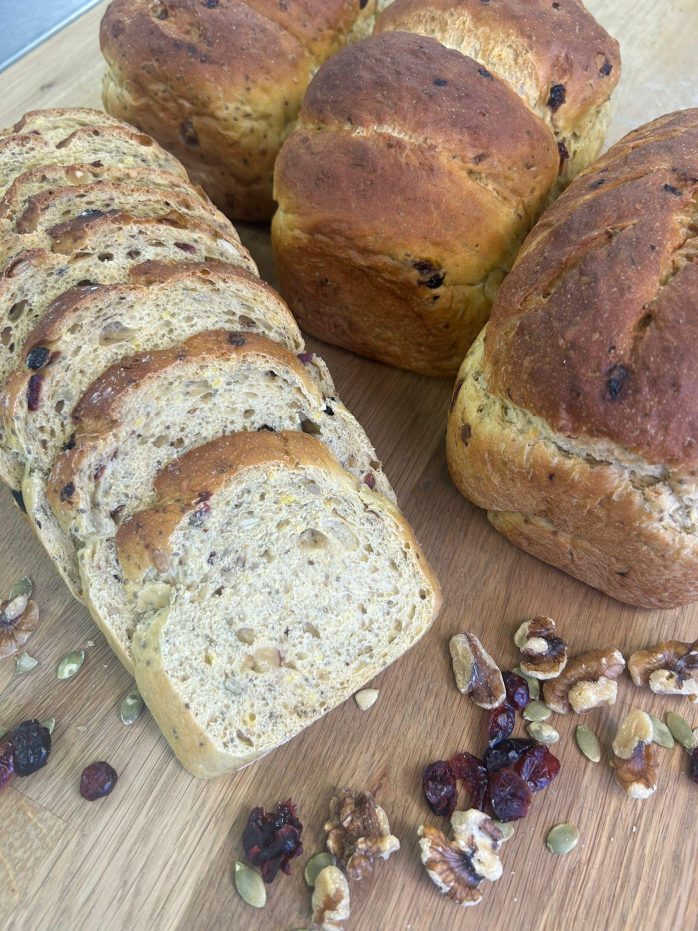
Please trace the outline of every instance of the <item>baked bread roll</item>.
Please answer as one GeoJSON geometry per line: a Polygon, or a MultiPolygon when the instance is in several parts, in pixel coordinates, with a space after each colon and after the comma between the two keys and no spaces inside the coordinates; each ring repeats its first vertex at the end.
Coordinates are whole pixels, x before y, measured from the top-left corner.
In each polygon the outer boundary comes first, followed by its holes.
{"type": "Polygon", "coordinates": [[[102,96],[106,110],[154,134],[162,144],[180,158],[195,181],[201,184],[215,203],[233,219],[269,220],[273,211],[272,186],[273,167],[279,148],[295,121],[307,85],[320,64],[350,39],[370,33],[377,8],[376,0],[294,0],[288,3],[266,0],[113,0],[103,17],[100,39],[107,65],[102,96]]]}
{"type": "Polygon", "coordinates": [[[486,509],[494,526],[523,549],[620,600],[643,607],[671,607],[698,599],[698,540],[694,522],[698,467],[698,267],[696,263],[696,179],[698,175],[698,108],[666,115],[629,134],[571,184],[531,233],[499,293],[490,322],[466,358],[457,380],[447,434],[448,463],[454,481],[467,498],[486,509]]]}
{"type": "Polygon", "coordinates": [[[428,35],[475,59],[509,83],[554,133],[560,152],[560,186],[564,186],[583,168],[592,162],[600,152],[610,117],[610,96],[620,77],[620,59],[618,43],[600,26],[579,0],[494,0],[396,0],[379,18],[375,31],[399,30],[428,35]]]}
{"type": "Polygon", "coordinates": [[[166,607],[144,614],[133,640],[137,686],[182,764],[196,776],[209,777],[242,767],[287,740],[344,699],[409,648],[425,633],[440,607],[440,590],[409,527],[391,502],[344,471],[316,438],[299,433],[265,433],[227,436],[186,454],[158,475],[154,505],[122,524],[117,535],[120,559],[133,595],[153,588],[166,607]]]}
{"type": "Polygon", "coordinates": [[[463,356],[487,318],[494,295],[558,174],[559,156],[552,134],[509,86],[477,62],[431,39],[406,33],[386,33],[343,49],[322,67],[308,88],[297,127],[285,142],[276,164],[275,189],[279,207],[272,224],[272,241],[282,291],[303,329],[322,339],[384,362],[426,374],[446,376],[456,372],[463,356]]]}
{"type": "Polygon", "coordinates": [[[130,639],[135,627],[135,606],[128,603],[113,537],[120,522],[150,503],[154,477],[162,467],[186,451],[224,434],[240,431],[296,430],[311,433],[329,448],[340,465],[387,496],[394,497],[372,447],[361,427],[338,400],[325,398],[298,359],[275,342],[258,335],[218,330],[199,334],[168,349],[136,355],[108,370],[86,390],[73,416],[77,428],[73,447],[57,457],[46,487],[51,508],[78,546],[83,597],[90,603],[96,619],[122,663],[132,670],[130,639]]]}

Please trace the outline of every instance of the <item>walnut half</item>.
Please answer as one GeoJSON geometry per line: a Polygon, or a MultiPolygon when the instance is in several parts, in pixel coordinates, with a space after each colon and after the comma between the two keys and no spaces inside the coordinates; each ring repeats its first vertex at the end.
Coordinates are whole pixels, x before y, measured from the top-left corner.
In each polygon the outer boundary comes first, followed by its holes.
{"type": "Polygon", "coordinates": [[[563,714],[573,710],[577,713],[583,713],[601,705],[615,703],[617,691],[616,679],[621,675],[625,667],[625,661],[621,653],[613,647],[592,651],[572,658],[558,678],[544,682],[543,693],[545,702],[554,712],[563,714]]]}
{"type": "Polygon", "coordinates": [[[522,653],[521,668],[526,675],[542,680],[557,678],[566,666],[568,658],[568,648],[566,642],[557,635],[556,623],[551,617],[539,616],[520,625],[513,640],[522,653]]]}
{"type": "Polygon", "coordinates": [[[468,632],[453,636],[449,644],[456,684],[459,690],[470,697],[475,704],[484,709],[492,709],[500,706],[505,701],[506,691],[501,672],[497,665],[474,634],[468,632]]]}
{"type": "Polygon", "coordinates": [[[370,792],[358,792],[346,787],[337,790],[331,800],[329,818],[324,827],[327,832],[327,849],[335,855],[340,866],[345,869],[350,878],[361,879],[371,874],[376,859],[387,859],[400,848],[399,839],[390,833],[390,826],[384,809],[378,805],[370,792]]]}
{"type": "Polygon", "coordinates": [[[469,906],[478,904],[482,897],[481,885],[485,880],[496,881],[502,876],[502,865],[497,853],[503,841],[503,834],[490,818],[476,809],[455,812],[451,822],[453,838],[449,840],[443,832],[431,826],[421,826],[419,830],[421,859],[430,877],[440,890],[459,905],[469,906]]]}
{"type": "Polygon", "coordinates": [[[339,931],[350,916],[350,892],[347,880],[341,870],[335,866],[327,866],[321,870],[316,878],[312,896],[313,926],[321,931],[339,931]]]}
{"type": "Polygon", "coordinates": [[[628,660],[628,669],[635,686],[649,686],[652,691],[658,694],[683,695],[694,701],[698,700],[698,640],[691,644],[675,640],[661,642],[645,650],[634,652],[628,660]]]}
{"type": "Polygon", "coordinates": [[[610,764],[615,770],[616,780],[630,798],[643,799],[653,794],[657,786],[657,748],[653,742],[654,730],[651,718],[645,712],[635,709],[630,712],[621,725],[612,744],[613,756],[610,764]]]}

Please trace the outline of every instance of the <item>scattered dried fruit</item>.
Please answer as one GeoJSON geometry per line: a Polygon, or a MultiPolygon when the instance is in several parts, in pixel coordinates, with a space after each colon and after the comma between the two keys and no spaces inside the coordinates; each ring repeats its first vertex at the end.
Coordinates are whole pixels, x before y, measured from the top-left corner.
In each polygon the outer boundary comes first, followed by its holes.
{"type": "MultiPolygon", "coordinates": [[[[520,711],[528,705],[531,699],[530,693],[529,682],[526,677],[515,671],[504,671],[502,674],[506,692],[506,700],[516,711],[520,711]]],[[[537,680],[533,680],[538,685],[537,680]]]]}
{"type": "Polygon", "coordinates": [[[16,656],[15,665],[15,670],[17,675],[22,675],[30,672],[36,668],[39,664],[39,661],[24,651],[16,656]]]}
{"type": "Polygon", "coordinates": [[[69,653],[60,660],[57,666],[56,673],[58,679],[65,680],[74,676],[80,669],[84,663],[85,655],[85,650],[74,650],[69,653]]]}
{"type": "Polygon", "coordinates": [[[327,833],[327,849],[335,855],[340,866],[345,869],[350,878],[361,879],[371,874],[376,859],[387,859],[401,847],[398,838],[391,834],[387,816],[382,807],[378,805],[370,792],[358,792],[346,787],[336,791],[330,803],[330,817],[324,828],[327,833]]]}
{"type": "Polygon", "coordinates": [[[423,791],[428,804],[434,814],[449,817],[455,809],[457,800],[457,787],[455,777],[447,761],[437,761],[424,767],[422,778],[423,791]]]}
{"type": "Polygon", "coordinates": [[[615,680],[621,675],[625,667],[625,662],[621,653],[612,647],[588,652],[571,659],[559,677],[552,681],[545,682],[543,688],[544,701],[554,712],[564,714],[572,710],[579,714],[601,704],[614,704],[616,692],[615,680]]]}
{"type": "Polygon", "coordinates": [[[255,908],[261,908],[265,906],[267,894],[265,884],[259,872],[253,869],[240,861],[236,861],[234,865],[234,882],[239,895],[246,903],[255,908]]]}
{"type": "Polygon", "coordinates": [[[458,689],[464,694],[468,695],[476,705],[487,710],[500,706],[506,697],[506,691],[501,671],[490,655],[486,652],[479,639],[472,633],[454,635],[450,641],[450,649],[454,673],[458,689]]]}
{"type": "Polygon", "coordinates": [[[690,777],[694,782],[698,783],[698,745],[692,752],[690,757],[689,766],[689,773],[690,777]]]}
{"type": "Polygon", "coordinates": [[[561,855],[567,854],[577,846],[579,839],[579,833],[577,828],[570,823],[561,823],[554,826],[548,834],[546,841],[548,849],[554,854],[561,855]]]}
{"type": "Polygon", "coordinates": [[[490,805],[497,820],[505,822],[522,819],[527,815],[532,801],[532,792],[524,778],[510,768],[505,768],[489,774],[489,783],[490,805]]]}
{"type": "Polygon", "coordinates": [[[499,708],[492,709],[489,713],[488,722],[488,742],[490,746],[494,746],[512,735],[516,720],[514,707],[506,700],[499,708]]]}
{"type": "Polygon", "coordinates": [[[279,803],[274,812],[267,812],[261,806],[253,809],[243,832],[243,845],[247,858],[252,865],[260,868],[264,882],[271,883],[280,869],[286,873],[290,873],[290,863],[292,859],[302,854],[301,834],[303,827],[297,816],[296,807],[290,799],[283,803],[279,803]]]}
{"type": "Polygon", "coordinates": [[[523,755],[536,746],[535,740],[520,738],[511,738],[501,742],[495,747],[491,747],[487,749],[484,755],[484,763],[487,769],[490,774],[504,768],[512,765],[518,761],[523,755]]]}
{"type": "Polygon", "coordinates": [[[525,720],[531,722],[539,722],[549,719],[552,713],[549,707],[541,701],[531,701],[525,708],[522,715],[525,720]]]}
{"type": "Polygon", "coordinates": [[[664,748],[669,749],[673,748],[675,744],[674,738],[668,726],[656,716],[649,714],[653,727],[653,739],[656,744],[664,748]]]}
{"type": "Polygon", "coordinates": [[[357,704],[361,710],[365,711],[371,708],[378,698],[379,694],[379,690],[375,689],[365,689],[356,693],[354,697],[357,704]]]}
{"type": "Polygon", "coordinates": [[[526,674],[536,679],[545,680],[557,677],[566,666],[568,656],[567,643],[557,635],[556,622],[551,617],[539,616],[521,624],[515,635],[514,640],[522,655],[521,668],[526,674]]]}
{"type": "Polygon", "coordinates": [[[9,783],[14,775],[14,763],[13,748],[10,740],[5,740],[0,745],[0,790],[9,783]]]}
{"type": "Polygon", "coordinates": [[[646,650],[634,652],[628,660],[628,669],[635,686],[649,686],[656,694],[684,695],[694,701],[698,700],[698,641],[688,643],[672,640],[662,642],[646,650]]]}
{"type": "Polygon", "coordinates": [[[144,707],[144,703],[141,695],[138,689],[133,689],[124,698],[120,706],[120,719],[124,725],[129,726],[135,722],[142,712],[144,707]]]}
{"type": "Polygon", "coordinates": [[[326,866],[318,875],[316,879],[312,897],[313,925],[323,931],[336,931],[350,918],[350,895],[349,886],[346,878],[339,868],[335,866],[326,866]]]}
{"type": "Polygon", "coordinates": [[[599,762],[601,758],[601,750],[599,741],[595,733],[589,727],[582,725],[578,725],[575,731],[575,738],[578,746],[583,755],[592,762],[599,762]]]}
{"type": "Polygon", "coordinates": [[[534,739],[543,744],[550,745],[559,741],[560,736],[557,730],[547,723],[540,721],[533,721],[527,725],[527,731],[534,739]]]}
{"type": "Polygon", "coordinates": [[[80,795],[90,802],[109,795],[115,786],[118,776],[113,767],[105,761],[101,761],[90,764],[83,770],[80,783],[80,795]]]}
{"type": "Polygon", "coordinates": [[[666,716],[666,723],[672,735],[687,751],[691,752],[697,746],[695,736],[688,722],[682,716],[675,712],[668,712],[666,716]]]}
{"type": "Polygon", "coordinates": [[[648,798],[657,788],[657,751],[653,741],[653,726],[649,714],[634,708],[622,723],[612,744],[613,758],[610,765],[615,769],[616,780],[629,797],[639,799],[648,798]]]}
{"type": "Polygon", "coordinates": [[[29,594],[25,591],[19,593],[15,597],[0,603],[0,659],[14,655],[22,648],[36,628],[39,617],[38,605],[29,599],[29,594]]]}
{"type": "Polygon", "coordinates": [[[314,887],[317,876],[321,870],[328,866],[336,866],[336,857],[332,854],[326,851],[320,851],[308,860],[304,870],[304,877],[308,886],[314,887]]]}
{"type": "Polygon", "coordinates": [[[469,794],[469,807],[483,811],[488,784],[488,773],[483,761],[469,753],[458,753],[448,761],[452,772],[457,780],[463,781],[469,794]]]}
{"type": "Polygon", "coordinates": [[[15,773],[20,776],[29,776],[46,765],[51,749],[51,733],[37,719],[25,721],[16,726],[5,739],[11,745],[12,749],[15,773]]]}
{"type": "Polygon", "coordinates": [[[520,666],[514,667],[513,672],[525,679],[528,686],[529,694],[529,700],[537,700],[540,696],[540,683],[538,679],[528,675],[522,670],[520,666]]]}
{"type": "Polygon", "coordinates": [[[538,792],[548,787],[558,774],[560,769],[560,761],[543,745],[537,744],[516,761],[512,767],[527,783],[530,790],[534,793],[538,792]]]}

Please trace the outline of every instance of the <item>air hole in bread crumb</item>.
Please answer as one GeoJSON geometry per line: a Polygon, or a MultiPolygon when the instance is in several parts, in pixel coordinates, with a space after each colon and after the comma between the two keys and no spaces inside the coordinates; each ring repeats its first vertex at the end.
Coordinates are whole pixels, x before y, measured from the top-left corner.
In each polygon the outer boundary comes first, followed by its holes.
{"type": "Polygon", "coordinates": [[[325,534],[318,530],[310,527],[299,535],[299,544],[303,547],[309,549],[320,549],[328,545],[329,540],[325,534]]]}
{"type": "Polygon", "coordinates": [[[314,624],[307,622],[304,626],[305,632],[318,639],[321,639],[321,634],[318,628],[314,624]]]}
{"type": "Polygon", "coordinates": [[[15,322],[21,318],[28,306],[28,302],[25,300],[13,304],[8,313],[8,318],[10,321],[15,322]]]}
{"type": "Polygon", "coordinates": [[[113,261],[114,257],[113,253],[107,252],[103,252],[98,255],[98,260],[101,262],[108,262],[113,261]]]}

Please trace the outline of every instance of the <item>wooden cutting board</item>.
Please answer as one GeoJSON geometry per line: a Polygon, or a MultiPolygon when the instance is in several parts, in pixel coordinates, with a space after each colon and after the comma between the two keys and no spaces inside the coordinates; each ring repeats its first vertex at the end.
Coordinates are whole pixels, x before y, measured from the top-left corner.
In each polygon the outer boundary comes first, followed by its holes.
{"type": "MultiPolygon", "coordinates": [[[[429,637],[375,681],[381,697],[368,713],[349,701],[289,744],[243,772],[208,784],[191,778],[179,766],[147,712],[129,729],[120,724],[117,706],[132,684],[81,606],[72,600],[6,491],[0,491],[0,592],[26,573],[32,576],[43,619],[28,648],[41,664],[33,673],[16,678],[12,659],[0,664],[0,724],[9,725],[28,717],[57,718],[50,765],[0,793],[0,924],[11,929],[250,929],[289,931],[309,925],[309,892],[302,878],[303,857],[290,877],[280,876],[270,889],[267,909],[256,913],[235,895],[231,865],[241,854],[240,833],[251,808],[292,797],[300,806],[307,855],[320,849],[322,824],[335,786],[376,787],[402,845],[401,853],[379,866],[373,879],[354,886],[350,931],[444,931],[480,928],[694,931],[698,925],[696,884],[698,787],[689,780],[687,755],[682,750],[662,751],[658,793],[648,801],[626,801],[605,761],[595,766],[581,757],[572,737],[578,719],[558,717],[562,771],[554,786],[540,796],[503,851],[504,875],[475,909],[462,910],[438,893],[418,860],[417,826],[434,821],[421,797],[420,774],[424,764],[459,750],[482,751],[484,714],[458,694],[452,680],[447,645],[450,635],[468,628],[478,632],[504,668],[515,664],[512,634],[518,621],[539,612],[556,617],[574,652],[611,643],[628,653],[665,637],[698,638],[698,606],[675,611],[637,611],[615,602],[516,550],[490,528],[483,514],[462,499],[449,481],[444,459],[444,432],[450,385],[387,368],[323,346],[341,395],[367,429],[444,587],[444,610],[429,637]],[[90,805],[77,794],[82,767],[100,758],[112,762],[121,777],[111,797],[90,805]],[[553,857],[545,848],[546,831],[558,821],[573,821],[582,833],[579,847],[567,857],[553,857]],[[59,683],[54,670],[61,655],[85,646],[88,660],[75,679],[59,683]]],[[[593,13],[622,42],[623,70],[609,142],[660,113],[696,104],[698,7],[694,0],[588,0],[593,13]]],[[[0,76],[0,124],[8,125],[29,108],[98,104],[102,64],[97,47],[101,5],[0,76]]],[[[698,725],[698,707],[636,690],[628,679],[622,681],[616,706],[588,716],[607,748],[618,720],[635,704],[658,715],[676,708],[698,725]]],[[[265,277],[273,281],[267,231],[259,227],[242,230],[265,277]]]]}

